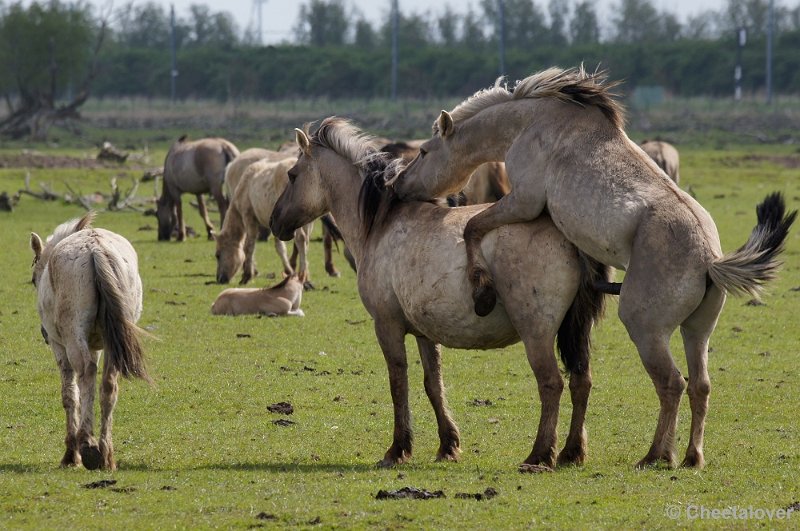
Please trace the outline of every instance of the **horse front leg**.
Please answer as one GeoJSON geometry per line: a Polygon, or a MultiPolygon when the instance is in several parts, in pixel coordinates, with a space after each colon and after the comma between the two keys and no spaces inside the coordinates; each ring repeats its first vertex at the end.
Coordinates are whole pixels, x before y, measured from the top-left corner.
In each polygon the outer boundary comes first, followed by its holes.
{"type": "Polygon", "coordinates": [[[417,337],[417,343],[424,371],[424,388],[434,410],[437,422],[440,445],[436,456],[436,461],[457,461],[460,455],[460,434],[457,426],[452,419],[448,409],[441,372],[441,346],[425,338],[417,337]]]}
{"type": "Polygon", "coordinates": [[[176,241],[185,241],[186,237],[186,229],[185,222],[182,210],[182,202],[181,197],[182,196],[178,195],[175,201],[174,209],[177,222],[177,232],[176,241]]]}
{"type": "Polygon", "coordinates": [[[78,434],[80,419],[79,392],[75,372],[70,365],[67,356],[66,351],[62,345],[51,342],[51,347],[54,353],[60,371],[62,404],[66,415],[66,431],[65,442],[66,450],[60,463],[60,467],[69,467],[78,466],[82,463],[79,451],[78,434]]]}
{"type": "Polygon", "coordinates": [[[281,261],[283,267],[284,273],[287,276],[294,274],[294,269],[291,265],[289,259],[286,248],[286,244],[278,238],[274,238],[276,251],[281,261]]]}
{"type": "Polygon", "coordinates": [[[555,358],[552,335],[548,338],[542,338],[525,341],[525,346],[528,360],[536,378],[541,407],[540,419],[536,438],[531,453],[519,468],[521,472],[537,472],[552,471],[556,463],[557,428],[560,397],[563,390],[563,381],[555,358]]]}
{"type": "Polygon", "coordinates": [[[298,250],[298,263],[297,270],[298,278],[303,285],[305,289],[315,289],[310,280],[310,275],[308,269],[308,260],[307,256],[310,236],[313,225],[309,224],[295,231],[294,240],[296,249],[298,250]]]}
{"type": "Polygon", "coordinates": [[[203,220],[207,233],[207,237],[209,240],[213,240],[214,227],[209,217],[207,208],[203,194],[197,194],[196,197],[198,201],[198,206],[199,212],[203,220]]]}
{"type": "Polygon", "coordinates": [[[332,255],[332,249],[334,242],[334,238],[329,229],[323,223],[323,237],[324,259],[324,265],[326,273],[331,277],[337,278],[341,275],[334,265],[332,255]]]}
{"type": "Polygon", "coordinates": [[[393,442],[382,460],[377,463],[379,467],[387,468],[407,462],[412,457],[413,435],[411,425],[411,416],[408,401],[408,389],[407,362],[403,329],[380,321],[376,318],[375,329],[377,338],[384,355],[389,375],[389,381],[394,414],[393,442]]]}
{"type": "Polygon", "coordinates": [[[588,406],[588,401],[592,385],[591,370],[587,367],[584,372],[571,372],[569,378],[569,384],[572,406],[572,413],[569,433],[563,449],[558,456],[557,465],[581,465],[585,462],[587,450],[587,436],[585,428],[585,418],[588,406]]]}
{"type": "Polygon", "coordinates": [[[227,214],[229,204],[229,200],[225,196],[223,192],[222,186],[217,190],[212,191],[212,194],[218,206],[220,213],[220,226],[222,227],[224,224],[224,220],[227,214]]]}
{"type": "Polygon", "coordinates": [[[243,271],[240,284],[247,284],[253,278],[258,275],[255,263],[255,248],[258,232],[258,226],[254,219],[245,219],[245,241],[243,245],[244,256],[243,271]]]}
{"type": "Polygon", "coordinates": [[[100,406],[101,410],[101,430],[99,443],[99,447],[102,459],[102,468],[109,470],[116,470],[117,466],[114,457],[112,437],[113,411],[117,402],[118,394],[118,379],[119,371],[106,359],[104,365],[103,377],[101,385],[101,402],[100,406]]]}
{"type": "Polygon", "coordinates": [[[486,316],[494,309],[497,297],[493,279],[481,249],[481,243],[484,236],[489,232],[503,225],[531,220],[538,216],[544,207],[544,201],[518,201],[513,192],[485,210],[471,218],[464,229],[464,237],[467,256],[467,274],[473,289],[474,312],[480,316],[486,316]]]}

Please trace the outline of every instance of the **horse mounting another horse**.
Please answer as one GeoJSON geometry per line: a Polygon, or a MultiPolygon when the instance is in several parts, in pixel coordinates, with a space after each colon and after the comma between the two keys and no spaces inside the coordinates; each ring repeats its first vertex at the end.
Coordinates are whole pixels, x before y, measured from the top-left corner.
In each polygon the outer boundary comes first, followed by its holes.
{"type": "Polygon", "coordinates": [[[34,253],[33,283],[37,290],[37,306],[41,321],[42,333],[53,352],[61,374],[61,396],[66,415],[66,450],[60,466],[77,466],[82,464],[88,469],[116,469],[112,439],[112,416],[118,395],[118,376],[137,377],[149,382],[139,336],[142,332],[136,325],[142,311],[142,284],[138,273],[136,252],[127,240],[118,234],[99,228],[91,228],[94,212],[59,225],[45,243],[36,233],[31,233],[31,247],[34,253]],[[100,392],[101,428],[99,441],[94,438],[94,400],[97,368],[102,350],[105,356],[100,392]]]}
{"type": "Polygon", "coordinates": [[[449,113],[443,110],[434,124],[434,136],[421,146],[419,155],[389,182],[397,194],[405,200],[427,199],[458,190],[479,163],[505,160],[512,192],[470,220],[464,231],[469,274],[477,314],[486,316],[494,306],[497,277],[490,270],[481,249],[483,236],[500,226],[535,219],[545,210],[568,240],[597,261],[627,271],[620,293],[619,313],[660,398],[660,411],[651,448],[637,466],[675,462],[674,444],[679,404],[686,384],[671,355],[668,342],[673,331],[680,326],[688,367],[688,392],[692,413],[690,435],[683,466],[704,467],[703,441],[710,386],[707,364],[708,344],[728,292],[758,294],[766,282],[774,278],[780,264],[777,259],[797,212],[787,214],[781,194],[770,194],[757,208],[757,225],[742,249],[723,255],[715,223],[704,208],[675,184],[625,133],[623,111],[611,92],[616,83],[609,83],[603,72],[587,73],[582,67],[569,69],[552,68],[522,79],[511,92],[499,84],[474,94],[449,113]]]}
{"type": "Polygon", "coordinates": [[[223,193],[223,185],[226,167],[240,152],[231,142],[221,138],[206,138],[190,142],[186,136],[182,136],[170,148],[165,159],[163,177],[162,196],[157,200],[158,241],[169,241],[176,224],[178,242],[186,239],[186,229],[182,209],[181,194],[186,193],[196,194],[200,214],[203,219],[209,239],[214,228],[209,218],[203,194],[210,193],[216,199],[220,212],[220,225],[224,222],[228,202],[223,193]]]}
{"type": "Polygon", "coordinates": [[[275,286],[266,288],[230,288],[223,291],[216,299],[212,305],[211,311],[212,315],[236,315],[257,314],[271,316],[279,316],[286,315],[303,317],[304,313],[300,308],[304,286],[296,274],[292,274],[275,286]]]}
{"type": "Polygon", "coordinates": [[[391,466],[407,461],[412,456],[412,432],[408,397],[407,362],[404,335],[415,335],[424,371],[424,388],[436,414],[440,442],[436,460],[458,460],[461,435],[448,410],[442,379],[440,345],[472,349],[498,348],[522,341],[537,382],[541,404],[540,426],[531,452],[520,468],[525,471],[550,470],[557,464],[582,463],[586,455],[585,415],[591,384],[589,341],[591,328],[602,312],[604,296],[592,288],[596,280],[607,280],[609,269],[580,255],[546,216],[531,222],[500,227],[483,241],[482,248],[498,281],[499,304],[485,319],[475,316],[467,289],[466,260],[461,235],[468,221],[485,209],[486,205],[444,209],[429,202],[398,202],[383,185],[388,157],[376,151],[370,139],[343,119],[327,118],[312,137],[297,129],[297,141],[302,153],[289,174],[289,183],[275,205],[270,225],[279,238],[290,239],[296,229],[331,210],[356,261],[359,295],[374,321],[376,335],[387,364],[394,414],[394,440],[378,465],[391,466]],[[564,383],[555,358],[554,343],[556,336],[565,366],[569,372],[573,410],[569,433],[562,451],[557,455],[557,426],[560,398],[564,383]]]}

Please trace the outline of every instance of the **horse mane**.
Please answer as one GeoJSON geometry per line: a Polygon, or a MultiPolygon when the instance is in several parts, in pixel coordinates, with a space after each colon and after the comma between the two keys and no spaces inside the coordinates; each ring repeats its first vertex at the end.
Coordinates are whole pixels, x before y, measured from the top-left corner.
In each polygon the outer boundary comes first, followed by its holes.
{"type": "MultiPolygon", "coordinates": [[[[455,122],[467,119],[487,108],[498,104],[525,98],[553,98],[583,106],[597,106],[615,128],[623,129],[625,120],[623,106],[614,99],[617,95],[611,90],[619,85],[620,81],[608,81],[607,71],[599,70],[589,73],[582,66],[565,69],[555,67],[536,73],[517,82],[512,91],[501,85],[502,78],[498,78],[493,87],[479,91],[454,108],[450,114],[455,122]]],[[[434,134],[438,133],[438,127],[434,123],[434,134]]]]}
{"type": "Polygon", "coordinates": [[[61,224],[56,228],[51,236],[47,238],[47,246],[53,246],[70,235],[84,229],[91,228],[91,224],[96,216],[96,212],[90,211],[85,214],[80,218],[75,218],[61,224]]]}
{"type": "Polygon", "coordinates": [[[318,129],[310,138],[312,144],[327,148],[353,163],[358,169],[363,178],[358,201],[363,233],[368,236],[373,228],[380,226],[392,209],[399,201],[393,190],[386,187],[386,179],[387,171],[392,164],[387,153],[379,151],[372,136],[365,133],[349,121],[339,117],[329,117],[322,121],[318,129]]]}

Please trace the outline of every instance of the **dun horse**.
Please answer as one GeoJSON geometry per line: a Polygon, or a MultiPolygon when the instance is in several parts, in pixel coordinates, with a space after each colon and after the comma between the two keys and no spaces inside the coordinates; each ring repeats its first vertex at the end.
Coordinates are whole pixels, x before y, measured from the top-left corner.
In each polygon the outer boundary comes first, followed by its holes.
{"type": "Polygon", "coordinates": [[[166,157],[164,165],[162,194],[157,203],[158,233],[159,241],[169,241],[173,230],[177,226],[177,239],[182,242],[186,237],[186,230],[182,210],[181,193],[192,193],[197,197],[200,214],[203,219],[209,239],[214,228],[209,218],[203,194],[211,192],[220,209],[220,223],[224,222],[228,203],[223,193],[223,185],[226,165],[240,153],[232,143],[220,138],[207,138],[191,142],[184,136],[172,145],[166,157]]]}
{"type": "MultiPolygon", "coordinates": [[[[240,268],[244,269],[240,283],[245,284],[257,275],[254,254],[259,226],[269,227],[269,219],[276,201],[288,182],[288,170],[296,163],[296,158],[290,158],[277,162],[263,160],[252,163],[243,173],[234,193],[230,210],[220,232],[213,235],[216,242],[217,282],[227,284],[240,268]]],[[[302,283],[308,280],[308,265],[306,256],[311,225],[297,230],[295,236],[295,244],[299,252],[299,276],[302,283]]],[[[294,269],[290,264],[284,242],[276,238],[275,245],[286,275],[294,274],[294,269]]]]}
{"type": "Polygon", "coordinates": [[[386,360],[394,410],[394,440],[378,465],[391,466],[407,461],[412,455],[412,434],[408,395],[407,364],[404,335],[415,335],[424,371],[424,387],[436,415],[440,443],[436,460],[457,460],[460,453],[460,435],[447,407],[441,373],[440,345],[458,348],[497,348],[522,341],[538,385],[542,411],[534,447],[520,469],[531,471],[550,469],[558,463],[583,463],[586,453],[585,415],[591,384],[589,364],[589,340],[591,327],[602,311],[603,295],[591,288],[595,281],[607,279],[607,267],[582,259],[546,216],[532,222],[501,227],[487,236],[482,245],[498,282],[499,304],[486,318],[478,318],[472,310],[461,234],[467,221],[484,209],[486,205],[448,209],[426,202],[400,203],[383,186],[386,159],[374,151],[371,141],[345,120],[328,118],[312,138],[298,129],[296,135],[302,154],[290,172],[290,181],[273,210],[271,226],[278,238],[290,239],[297,228],[331,210],[356,261],[360,297],[374,321],[377,338],[386,360]],[[553,351],[556,335],[563,361],[570,373],[570,389],[573,406],[572,419],[565,446],[556,458],[558,409],[563,382],[553,351]]]}
{"type": "Polygon", "coordinates": [[[777,258],[796,213],[784,217],[786,207],[780,194],[772,194],[757,209],[758,224],[743,247],[723,256],[716,227],[709,213],[664,174],[623,131],[623,109],[613,98],[604,73],[587,74],[582,68],[564,70],[553,68],[521,80],[512,93],[499,85],[475,94],[449,113],[443,110],[434,125],[434,136],[421,147],[419,156],[394,178],[393,188],[403,199],[425,199],[460,189],[477,164],[505,159],[512,192],[468,222],[464,234],[476,313],[489,314],[495,303],[495,278],[481,252],[481,241],[488,232],[506,224],[533,220],[545,210],[565,236],[582,251],[602,263],[627,271],[620,293],[619,314],[655,386],[661,406],[653,442],[639,467],[662,461],[672,465],[679,403],[686,384],[669,351],[669,339],[675,328],[681,328],[688,367],[688,391],[692,414],[690,435],[683,466],[703,467],[703,438],[710,386],[707,364],[708,343],[728,292],[758,294],[764,283],[774,278],[779,264],[777,258]]]}
{"type": "Polygon", "coordinates": [[[134,376],[149,381],[138,336],[141,331],[136,325],[142,311],[142,287],[137,267],[137,255],[128,241],[120,235],[103,229],[89,227],[95,214],[91,213],[58,226],[45,244],[35,232],[31,236],[31,246],[34,253],[33,281],[38,293],[38,307],[43,335],[54,353],[61,375],[61,396],[66,415],[66,451],[61,461],[61,466],[77,466],[82,464],[88,469],[115,469],[112,436],[112,414],[118,398],[118,374],[127,378],[134,376]],[[100,392],[101,427],[99,443],[94,436],[94,401],[96,376],[101,350],[106,354],[100,392]]]}
{"type": "Polygon", "coordinates": [[[295,274],[287,277],[277,285],[267,288],[230,288],[223,291],[214,302],[211,309],[212,315],[233,315],[258,314],[270,316],[279,316],[286,315],[303,317],[304,313],[300,308],[303,290],[303,285],[295,274]]]}
{"type": "Polygon", "coordinates": [[[653,140],[647,140],[639,144],[643,151],[654,160],[659,167],[678,185],[680,180],[679,171],[679,154],[677,149],[671,144],[663,141],[653,140]]]}

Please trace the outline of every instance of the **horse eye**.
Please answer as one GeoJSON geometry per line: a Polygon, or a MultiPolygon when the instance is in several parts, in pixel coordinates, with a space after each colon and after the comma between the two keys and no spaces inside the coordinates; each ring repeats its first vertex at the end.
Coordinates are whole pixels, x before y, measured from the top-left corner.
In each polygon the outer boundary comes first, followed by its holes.
{"type": "Polygon", "coordinates": [[[427,153],[427,150],[420,148],[419,150],[419,154],[420,158],[424,157],[427,153]]]}

